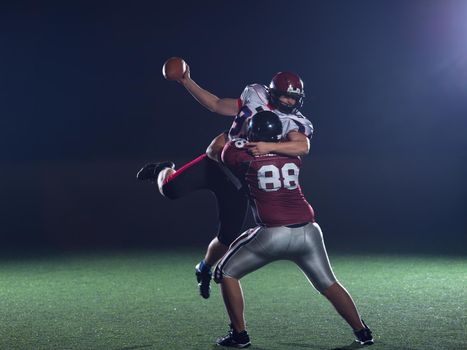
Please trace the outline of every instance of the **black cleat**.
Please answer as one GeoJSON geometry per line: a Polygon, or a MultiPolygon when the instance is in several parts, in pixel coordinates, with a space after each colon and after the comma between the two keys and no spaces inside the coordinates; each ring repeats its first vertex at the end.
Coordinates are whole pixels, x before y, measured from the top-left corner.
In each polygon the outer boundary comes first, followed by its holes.
{"type": "Polygon", "coordinates": [[[230,325],[230,329],[228,334],[224,337],[217,339],[216,344],[220,346],[239,348],[245,348],[250,346],[251,344],[249,336],[246,330],[243,331],[238,333],[230,325]]]}
{"type": "Polygon", "coordinates": [[[200,268],[200,264],[202,263],[198,263],[195,267],[195,273],[198,284],[199,290],[200,295],[205,299],[209,298],[210,296],[210,283],[212,278],[212,274],[211,270],[205,271],[201,271],[200,268]]]}
{"type": "Polygon", "coordinates": [[[358,331],[354,331],[354,333],[357,339],[351,344],[347,346],[337,347],[339,348],[335,348],[332,350],[349,350],[360,349],[370,345],[373,345],[374,343],[371,330],[368,327],[362,320],[362,322],[365,327],[364,329],[358,331]]]}
{"type": "Polygon", "coordinates": [[[143,181],[148,180],[152,182],[156,181],[159,174],[163,169],[168,168],[174,169],[175,165],[173,162],[169,161],[163,161],[165,162],[153,163],[149,163],[143,166],[143,167],[137,174],[136,178],[139,180],[143,181]]]}
{"type": "Polygon", "coordinates": [[[363,346],[375,344],[372,336],[372,332],[369,328],[364,322],[362,319],[362,322],[365,328],[362,328],[364,329],[358,331],[354,331],[354,333],[357,338],[355,341],[356,342],[363,346]]]}

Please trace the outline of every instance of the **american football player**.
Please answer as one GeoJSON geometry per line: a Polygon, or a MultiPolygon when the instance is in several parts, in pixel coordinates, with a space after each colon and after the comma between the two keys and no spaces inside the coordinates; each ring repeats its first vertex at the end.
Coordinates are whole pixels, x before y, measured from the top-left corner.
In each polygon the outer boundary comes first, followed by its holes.
{"type": "Polygon", "coordinates": [[[210,92],[202,88],[191,78],[189,65],[180,82],[198,102],[211,111],[223,115],[235,117],[230,129],[214,138],[204,154],[177,170],[173,162],[148,163],[137,174],[137,179],[157,182],[160,193],[170,199],[180,198],[198,189],[208,189],[214,193],[217,201],[219,224],[217,236],[210,242],[205,257],[195,268],[200,294],[204,298],[208,298],[210,294],[211,269],[225,253],[232,242],[242,231],[248,201],[237,184],[233,183],[226,169],[218,162],[221,150],[229,139],[245,136],[247,121],[255,114],[262,111],[274,111],[279,117],[282,123],[283,137],[287,142],[276,143],[252,142],[246,144],[252,154],[258,155],[270,152],[297,156],[309,153],[309,141],[313,132],[313,127],[310,121],[299,112],[304,100],[304,84],[298,75],[288,72],[280,72],[274,75],[268,87],[258,84],[247,85],[239,99],[227,98],[219,98],[210,92]]]}
{"type": "Polygon", "coordinates": [[[372,332],[363,322],[350,295],[336,279],[329,262],[320,227],[315,221],[313,209],[304,197],[299,182],[301,159],[296,156],[286,156],[274,153],[253,155],[249,152],[248,141],[277,143],[282,137],[282,124],[278,116],[269,110],[254,115],[247,124],[247,139],[235,139],[227,143],[222,153],[222,161],[244,185],[247,190],[251,207],[258,226],[248,230],[236,239],[215,268],[214,280],[221,285],[221,290],[230,321],[230,331],[226,336],[217,340],[218,345],[230,347],[244,348],[250,345],[250,339],[245,326],[243,294],[239,280],[244,276],[271,262],[278,260],[289,260],[294,262],[304,273],[311,284],[331,302],[338,312],[352,328],[356,337],[352,348],[361,347],[373,344],[372,332]]]}

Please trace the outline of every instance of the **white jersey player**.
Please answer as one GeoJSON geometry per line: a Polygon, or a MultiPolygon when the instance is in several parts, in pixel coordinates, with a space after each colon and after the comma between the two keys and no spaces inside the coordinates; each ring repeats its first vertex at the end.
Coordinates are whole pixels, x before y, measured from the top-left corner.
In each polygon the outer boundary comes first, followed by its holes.
{"type": "Polygon", "coordinates": [[[238,100],[239,111],[229,131],[229,138],[246,138],[246,128],[248,120],[257,113],[263,111],[274,111],[275,114],[278,115],[282,123],[282,135],[283,139],[287,139],[287,134],[292,131],[297,131],[311,138],[313,133],[313,127],[311,122],[301,114],[297,107],[291,108],[285,105],[285,107],[274,105],[271,100],[272,98],[270,93],[275,87],[267,89],[264,85],[256,84],[251,84],[246,87],[238,100]]]}
{"type": "Polygon", "coordinates": [[[276,153],[291,156],[301,156],[309,153],[309,143],[313,130],[312,123],[299,112],[305,98],[303,81],[298,75],[288,72],[280,72],[274,75],[268,87],[258,84],[248,85],[239,98],[220,98],[202,88],[191,79],[189,65],[185,73],[179,81],[198,102],[209,110],[218,114],[235,117],[228,133],[223,133],[214,138],[204,154],[176,171],[173,162],[148,163],[137,174],[138,179],[156,182],[162,195],[170,199],[181,198],[196,190],[205,189],[212,191],[215,195],[217,202],[219,221],[217,236],[209,244],[205,257],[195,268],[200,294],[203,298],[208,298],[210,294],[211,269],[225,253],[232,242],[242,231],[244,218],[247,208],[247,199],[224,172],[224,168],[218,163],[221,151],[230,138],[244,135],[246,121],[260,111],[272,110],[279,115],[282,123],[284,142],[277,143],[265,142],[251,142],[246,145],[253,156],[275,152],[276,153]]]}

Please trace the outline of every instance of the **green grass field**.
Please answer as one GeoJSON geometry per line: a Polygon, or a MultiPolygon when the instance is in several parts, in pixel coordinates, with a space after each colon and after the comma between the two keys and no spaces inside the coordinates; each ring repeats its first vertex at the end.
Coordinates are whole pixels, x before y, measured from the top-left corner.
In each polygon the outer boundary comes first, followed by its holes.
{"type": "MultiPolygon", "coordinates": [[[[41,256],[19,259],[4,259],[0,264],[0,349],[97,349],[101,350],[146,349],[213,349],[216,337],[225,334],[228,322],[217,285],[213,286],[213,295],[208,301],[198,297],[193,268],[203,251],[169,251],[41,256]]],[[[336,274],[353,296],[364,318],[373,330],[377,343],[369,349],[457,349],[467,349],[467,259],[458,257],[360,256],[345,256],[329,253],[336,274]]],[[[246,300],[246,318],[254,349],[328,349],[352,343],[353,338],[350,329],[323,297],[311,288],[300,271],[290,262],[276,262],[242,279],[246,300]]]]}

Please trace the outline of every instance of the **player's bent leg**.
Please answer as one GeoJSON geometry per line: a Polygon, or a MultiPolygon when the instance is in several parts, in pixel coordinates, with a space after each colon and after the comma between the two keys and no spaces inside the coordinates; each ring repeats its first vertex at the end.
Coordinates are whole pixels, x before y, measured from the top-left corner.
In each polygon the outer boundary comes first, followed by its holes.
{"type": "Polygon", "coordinates": [[[244,311],[244,303],[243,292],[240,283],[238,279],[229,277],[225,277],[221,282],[221,291],[225,306],[231,322],[233,329],[237,332],[241,332],[245,330],[244,311]]]}
{"type": "Polygon", "coordinates": [[[370,329],[364,324],[350,295],[337,280],[330,265],[323,239],[321,230],[317,222],[304,227],[306,232],[307,252],[295,261],[305,274],[314,287],[326,297],[330,301],[337,311],[352,328],[357,339],[353,346],[364,346],[373,344],[373,340],[370,329]]]}
{"type": "Polygon", "coordinates": [[[200,295],[205,299],[209,298],[211,289],[210,284],[212,276],[211,268],[221,259],[228,250],[229,246],[219,241],[219,240],[216,236],[210,243],[207,249],[205,257],[202,261],[195,266],[195,274],[197,279],[199,291],[200,295]]]}
{"type": "Polygon", "coordinates": [[[239,280],[235,278],[226,277],[221,282],[221,290],[225,306],[231,322],[230,329],[227,335],[221,338],[217,339],[216,344],[222,346],[240,348],[245,348],[251,345],[250,339],[245,327],[244,312],[244,303],[243,292],[239,280]]]}
{"type": "Polygon", "coordinates": [[[217,265],[214,274],[214,280],[221,285],[221,289],[227,311],[232,324],[231,330],[227,336],[218,340],[216,344],[220,345],[234,347],[245,347],[250,345],[248,333],[246,333],[245,322],[243,315],[244,304],[243,295],[239,281],[240,278],[256,270],[273,260],[266,257],[263,250],[265,246],[261,242],[261,231],[268,230],[265,228],[257,227],[248,230],[241,235],[232,243],[227,252],[217,265]],[[239,344],[239,334],[244,334],[243,343],[239,344]]]}
{"type": "Polygon", "coordinates": [[[163,196],[169,199],[178,199],[198,190],[204,189],[211,190],[209,180],[210,175],[209,172],[211,170],[210,161],[205,154],[204,154],[183,166],[175,171],[159,171],[157,177],[159,190],[163,196]]]}
{"type": "Polygon", "coordinates": [[[344,287],[343,287],[338,281],[321,293],[332,303],[336,310],[352,328],[354,330],[361,330],[365,328],[362,322],[354,302],[350,295],[344,287]]]}
{"type": "Polygon", "coordinates": [[[216,236],[210,243],[207,250],[205,257],[202,261],[195,266],[195,274],[198,282],[199,294],[205,299],[209,298],[211,289],[210,284],[212,277],[212,268],[228,250],[228,246],[220,242],[216,236]]]}
{"type": "Polygon", "coordinates": [[[233,278],[240,279],[244,276],[256,270],[272,261],[263,253],[264,246],[257,239],[261,232],[268,229],[265,228],[258,227],[248,230],[243,233],[230,245],[229,249],[217,265],[214,272],[214,281],[220,284],[225,276],[233,278]]]}
{"type": "Polygon", "coordinates": [[[195,268],[195,272],[198,283],[199,291],[200,295],[204,298],[209,298],[210,294],[211,268],[223,257],[231,243],[237,238],[242,231],[244,219],[247,208],[247,198],[239,191],[222,170],[218,163],[211,160],[206,160],[208,180],[210,187],[216,198],[218,212],[219,224],[217,237],[212,240],[208,247],[204,258],[195,268]]]}
{"type": "Polygon", "coordinates": [[[236,187],[237,186],[225,177],[224,176],[224,181],[216,184],[216,185],[213,189],[217,202],[219,226],[218,229],[218,240],[227,247],[244,231],[243,229],[245,218],[248,208],[248,199],[244,192],[236,187]]]}
{"type": "Polygon", "coordinates": [[[218,238],[219,237],[214,237],[216,238],[213,238],[208,247],[204,260],[208,265],[214,266],[225,254],[228,250],[229,246],[229,244],[225,244],[221,242],[218,238]]]}
{"type": "Polygon", "coordinates": [[[167,181],[167,179],[175,174],[176,172],[177,171],[172,168],[165,168],[159,172],[157,179],[157,183],[159,191],[165,198],[166,196],[166,194],[164,192],[164,185],[167,181]]]}
{"type": "MultiPolygon", "coordinates": [[[[310,283],[321,293],[332,285],[337,281],[331,267],[324,243],[322,233],[317,223],[310,223],[302,227],[304,237],[298,237],[297,243],[304,247],[300,248],[303,253],[294,255],[293,261],[297,264],[306,276],[310,283]]],[[[299,233],[299,228],[295,230],[299,233]]]]}
{"type": "Polygon", "coordinates": [[[356,338],[349,348],[357,348],[374,344],[374,341],[372,336],[372,332],[368,326],[364,322],[361,318],[353,301],[349,293],[338,283],[337,283],[329,288],[323,293],[332,304],[341,316],[352,328],[356,338]]]}

